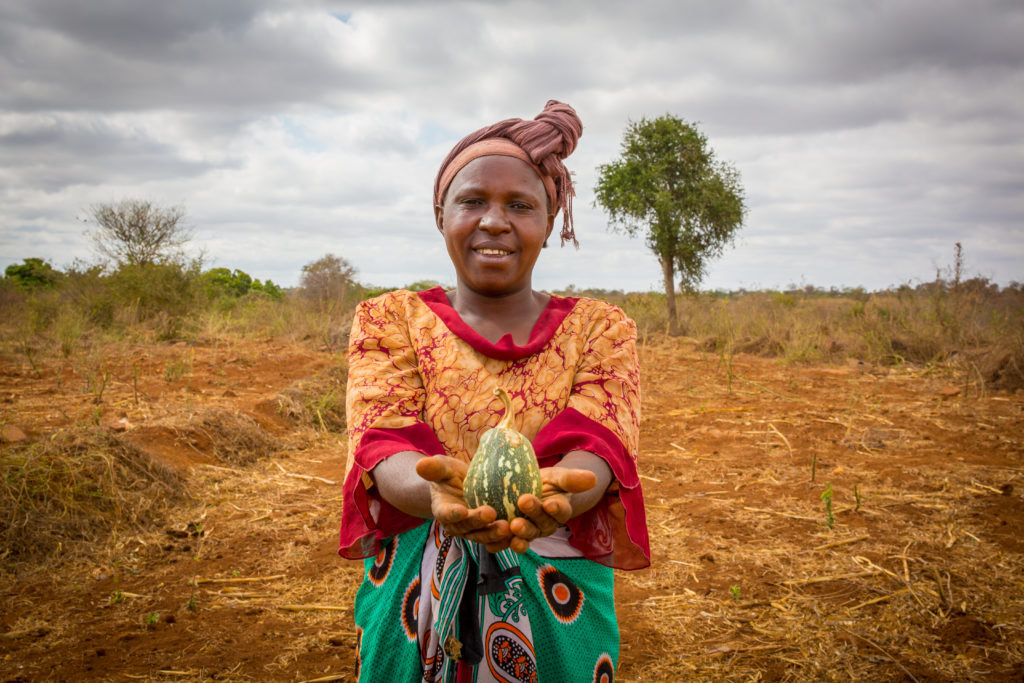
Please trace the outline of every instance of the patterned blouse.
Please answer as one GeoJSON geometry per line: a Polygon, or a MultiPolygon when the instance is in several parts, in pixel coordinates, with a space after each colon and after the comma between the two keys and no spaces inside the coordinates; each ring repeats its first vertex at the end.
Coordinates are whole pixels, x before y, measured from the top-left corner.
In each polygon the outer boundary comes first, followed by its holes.
{"type": "Polygon", "coordinates": [[[569,451],[580,449],[594,453],[607,462],[615,478],[600,504],[567,522],[570,544],[591,560],[624,570],[648,566],[650,553],[643,501],[636,463],[639,427],[640,393],[635,324],[619,308],[600,300],[552,296],[523,347],[515,345],[510,334],[493,344],[469,327],[452,307],[441,287],[422,292],[394,291],[361,303],[356,311],[349,344],[347,407],[349,446],[339,553],[352,560],[377,555],[383,540],[424,523],[400,511],[381,498],[367,473],[382,460],[400,451],[415,451],[430,455],[444,454],[469,462],[483,432],[497,425],[504,409],[493,391],[500,384],[511,398],[515,412],[514,427],[532,441],[541,467],[552,467],[569,451]]]}

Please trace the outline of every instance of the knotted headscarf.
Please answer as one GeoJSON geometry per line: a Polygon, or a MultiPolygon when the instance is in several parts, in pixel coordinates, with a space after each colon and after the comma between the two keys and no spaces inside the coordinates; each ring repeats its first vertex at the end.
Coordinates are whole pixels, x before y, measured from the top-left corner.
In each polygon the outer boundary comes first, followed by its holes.
{"type": "Polygon", "coordinates": [[[531,165],[543,181],[552,215],[557,215],[559,210],[563,210],[563,225],[560,235],[563,246],[569,240],[579,247],[574,232],[572,213],[572,198],[575,194],[571,175],[562,161],[573,152],[582,133],[582,124],[574,109],[569,105],[550,99],[540,114],[532,120],[511,118],[480,129],[464,137],[451,151],[442,164],[435,180],[434,203],[440,205],[453,178],[468,163],[481,156],[498,155],[518,158],[531,165]]]}

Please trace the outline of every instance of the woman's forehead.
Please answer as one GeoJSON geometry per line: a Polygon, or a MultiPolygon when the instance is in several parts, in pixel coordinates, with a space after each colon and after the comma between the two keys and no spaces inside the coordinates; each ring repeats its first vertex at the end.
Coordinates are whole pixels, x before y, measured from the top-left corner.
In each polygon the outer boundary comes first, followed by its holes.
{"type": "Polygon", "coordinates": [[[513,189],[535,193],[541,197],[546,197],[546,192],[542,180],[533,167],[521,160],[513,157],[500,155],[489,155],[477,158],[467,164],[455,175],[449,188],[449,194],[470,187],[517,186],[513,189]]]}

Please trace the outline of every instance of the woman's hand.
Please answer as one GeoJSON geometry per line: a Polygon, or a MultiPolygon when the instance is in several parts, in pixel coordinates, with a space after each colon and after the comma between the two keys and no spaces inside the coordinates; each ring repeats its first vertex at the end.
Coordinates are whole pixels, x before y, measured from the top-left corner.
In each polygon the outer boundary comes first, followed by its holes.
{"type": "MultiPolygon", "coordinates": [[[[517,502],[520,510],[527,516],[514,518],[508,525],[513,536],[508,546],[522,554],[528,550],[530,540],[550,535],[569,519],[592,507],[594,503],[589,500],[595,496],[587,496],[583,502],[590,504],[580,505],[574,494],[588,492],[596,488],[598,481],[596,473],[589,469],[574,469],[560,466],[541,469],[542,485],[542,495],[540,499],[531,494],[523,494],[517,502]]],[[[602,493],[607,484],[597,493],[602,493]]]]}
{"type": "Polygon", "coordinates": [[[421,458],[416,465],[416,473],[429,483],[431,513],[449,535],[458,536],[484,545],[490,553],[497,552],[508,547],[511,536],[508,522],[496,519],[496,511],[488,505],[470,509],[464,499],[463,484],[468,467],[467,463],[451,457],[439,455],[421,458]]]}

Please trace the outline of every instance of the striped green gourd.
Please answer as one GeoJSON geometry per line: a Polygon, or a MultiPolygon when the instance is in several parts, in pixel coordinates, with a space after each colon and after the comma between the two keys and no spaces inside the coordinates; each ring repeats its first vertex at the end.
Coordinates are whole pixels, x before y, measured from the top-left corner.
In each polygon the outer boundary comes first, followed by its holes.
{"type": "Polygon", "coordinates": [[[533,448],[529,440],[511,426],[514,417],[512,404],[506,392],[500,387],[493,391],[504,404],[505,412],[497,427],[484,432],[469,466],[463,485],[464,498],[472,509],[486,504],[496,511],[498,519],[511,520],[517,516],[525,516],[518,508],[517,501],[522,494],[531,493],[540,499],[542,493],[542,483],[539,468],[533,448]]]}

